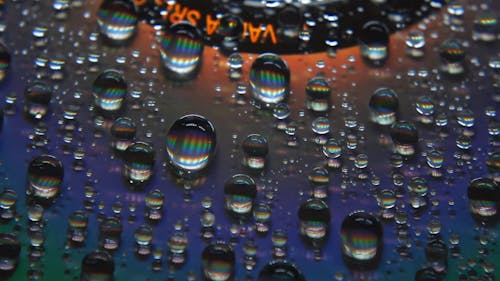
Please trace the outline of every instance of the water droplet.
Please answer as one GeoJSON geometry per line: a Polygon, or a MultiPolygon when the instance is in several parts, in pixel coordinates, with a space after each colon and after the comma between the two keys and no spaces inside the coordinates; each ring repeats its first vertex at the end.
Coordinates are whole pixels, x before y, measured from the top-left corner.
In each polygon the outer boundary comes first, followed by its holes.
{"type": "Polygon", "coordinates": [[[117,249],[120,245],[122,230],[123,229],[122,224],[119,218],[113,217],[108,217],[100,224],[99,229],[99,244],[102,249],[108,250],[112,251],[117,249]]]}
{"type": "Polygon", "coordinates": [[[307,108],[313,111],[318,112],[323,112],[328,110],[330,105],[329,106],[330,101],[331,87],[328,82],[324,77],[316,77],[309,80],[306,86],[307,101],[306,104],[307,108]]]}
{"type": "Polygon", "coordinates": [[[497,215],[498,205],[500,202],[500,189],[497,183],[491,179],[482,177],[474,179],[469,183],[468,190],[469,207],[472,214],[477,216],[482,219],[486,219],[495,217],[497,215]]]}
{"type": "Polygon", "coordinates": [[[131,118],[125,117],[121,117],[116,119],[110,129],[110,132],[113,138],[112,143],[112,147],[118,151],[121,152],[125,151],[134,141],[137,129],[136,124],[131,118]]]}
{"type": "Polygon", "coordinates": [[[229,69],[228,70],[229,78],[232,80],[239,80],[242,76],[243,58],[239,53],[235,52],[229,55],[227,60],[228,62],[229,69]]]}
{"type": "Polygon", "coordinates": [[[121,108],[127,92],[127,84],[121,73],[115,70],[106,70],[97,77],[93,84],[92,88],[94,99],[95,105],[100,109],[105,112],[116,112],[121,108]]]}
{"type": "Polygon", "coordinates": [[[267,155],[269,150],[268,143],[266,138],[259,134],[249,134],[243,142],[242,147],[245,154],[245,158],[244,161],[247,166],[253,169],[263,169],[265,165],[265,158],[267,155]]]}
{"type": "Polygon", "coordinates": [[[425,269],[418,270],[415,274],[415,281],[441,281],[443,280],[443,276],[442,276],[436,272],[433,268],[423,268],[425,269]]]}
{"type": "Polygon", "coordinates": [[[250,87],[254,105],[259,108],[264,107],[272,107],[281,102],[285,102],[289,94],[290,72],[289,68],[285,61],[276,54],[269,53],[265,53],[260,55],[253,63],[250,70],[250,87]]]}
{"type": "Polygon", "coordinates": [[[9,233],[2,233],[0,236],[0,258],[1,262],[0,273],[0,278],[4,278],[8,279],[16,269],[19,262],[19,258],[21,250],[21,245],[16,235],[9,233]]]}
{"type": "Polygon", "coordinates": [[[222,241],[218,241],[214,243],[209,245],[203,250],[202,255],[202,270],[204,277],[208,279],[207,281],[223,281],[230,280],[234,274],[235,258],[235,254],[233,250],[229,245],[222,241]]]}
{"type": "Polygon", "coordinates": [[[124,165],[123,170],[123,174],[127,181],[131,184],[136,186],[140,186],[144,184],[150,180],[153,174],[153,171],[155,159],[155,153],[153,147],[147,143],[143,142],[135,142],[127,148],[123,155],[124,165]]]}
{"type": "Polygon", "coordinates": [[[149,221],[153,222],[157,222],[162,219],[163,213],[163,206],[165,198],[165,197],[164,193],[157,189],[154,189],[147,193],[145,197],[146,211],[146,217],[149,221]]]}
{"type": "Polygon", "coordinates": [[[357,268],[364,267],[368,268],[376,265],[380,256],[383,244],[382,235],[383,237],[383,230],[379,220],[369,213],[362,211],[358,211],[348,215],[342,223],[341,228],[342,253],[347,266],[357,268]]]}
{"type": "Polygon", "coordinates": [[[104,281],[114,281],[114,273],[115,265],[112,256],[106,252],[96,251],[88,254],[83,258],[82,263],[81,281],[97,281],[95,280],[104,281]]]}
{"type": "Polygon", "coordinates": [[[285,103],[279,103],[274,107],[273,111],[273,115],[276,119],[280,120],[283,120],[289,117],[291,112],[289,106],[285,103]]]}
{"type": "Polygon", "coordinates": [[[397,113],[399,105],[399,101],[398,97],[395,92],[391,89],[387,88],[380,88],[375,91],[370,98],[369,105],[370,110],[371,114],[371,120],[376,123],[380,125],[391,125],[396,121],[397,113]]]}
{"type": "Polygon", "coordinates": [[[288,281],[306,281],[305,277],[302,274],[295,266],[286,261],[274,261],[264,266],[260,272],[257,281],[273,281],[277,280],[288,281]]]}
{"type": "Polygon", "coordinates": [[[101,4],[97,13],[97,22],[101,35],[111,43],[123,43],[133,38],[137,30],[138,18],[133,1],[127,0],[105,0],[101,4]]]}
{"type": "Polygon", "coordinates": [[[48,113],[50,101],[52,97],[52,91],[51,87],[46,84],[42,82],[34,82],[28,86],[25,90],[24,95],[25,95],[24,108],[25,113],[29,118],[36,119],[41,119],[48,113]]]}
{"type": "Polygon", "coordinates": [[[323,199],[327,197],[328,195],[328,186],[330,182],[329,173],[325,168],[321,167],[316,167],[309,173],[308,178],[308,182],[312,185],[313,189],[313,196],[314,198],[323,199]]]}
{"type": "Polygon", "coordinates": [[[266,233],[269,231],[269,227],[271,215],[271,209],[269,205],[264,203],[260,203],[255,206],[253,213],[254,218],[256,227],[256,231],[260,233],[266,233]]]}
{"type": "Polygon", "coordinates": [[[323,146],[323,148],[322,150],[324,155],[329,158],[337,158],[341,156],[342,152],[342,148],[340,142],[335,139],[332,138],[328,140],[327,141],[323,146]]]}
{"type": "Polygon", "coordinates": [[[27,190],[27,194],[46,203],[48,203],[54,199],[58,195],[63,180],[64,174],[63,164],[56,157],[49,155],[43,155],[33,159],[30,163],[28,169],[27,190]]]}
{"type": "Polygon", "coordinates": [[[188,80],[194,78],[198,73],[201,67],[203,48],[202,36],[199,30],[189,22],[180,22],[175,24],[174,24],[164,32],[160,39],[160,53],[164,69],[165,69],[167,78],[175,80],[188,80]]]}
{"type": "Polygon", "coordinates": [[[69,241],[73,244],[79,245],[84,243],[86,239],[88,220],[88,215],[84,212],[79,210],[74,212],[69,216],[68,221],[69,226],[68,228],[68,232],[67,236],[69,241]]]}
{"type": "Polygon", "coordinates": [[[494,11],[480,11],[476,16],[474,20],[473,31],[473,37],[472,35],[473,40],[491,43],[496,41],[497,37],[497,30],[498,20],[496,15],[494,11]]]}
{"type": "Polygon", "coordinates": [[[405,121],[397,121],[391,126],[390,133],[392,139],[394,144],[395,151],[403,156],[409,156],[414,155],[417,148],[418,140],[418,133],[416,127],[412,123],[405,121]]]}
{"type": "Polygon", "coordinates": [[[330,126],[329,119],[325,117],[318,117],[312,121],[312,130],[314,133],[322,135],[327,134],[330,132],[330,126]]]}
{"type": "Polygon", "coordinates": [[[425,36],[423,32],[419,30],[413,30],[408,33],[406,40],[407,54],[414,58],[420,58],[424,56],[424,50],[426,42],[425,36]]]}
{"type": "Polygon", "coordinates": [[[232,14],[225,14],[220,18],[219,23],[217,30],[217,35],[221,37],[221,46],[224,51],[233,51],[237,50],[240,41],[244,30],[244,26],[243,21],[239,16],[232,14]]]}
{"type": "Polygon", "coordinates": [[[468,128],[473,127],[475,119],[474,118],[474,114],[472,110],[468,109],[464,109],[458,113],[457,116],[457,123],[461,126],[468,128]]]}
{"type": "Polygon", "coordinates": [[[426,156],[427,164],[432,168],[438,169],[441,168],[444,161],[444,155],[442,151],[438,150],[432,150],[428,152],[427,152],[426,156]]]}
{"type": "Polygon", "coordinates": [[[5,188],[0,194],[0,208],[6,210],[6,209],[10,209],[14,207],[17,201],[17,194],[14,189],[5,188]]]}
{"type": "Polygon", "coordinates": [[[429,187],[427,182],[424,178],[420,177],[414,177],[409,181],[408,186],[408,190],[418,195],[419,196],[423,196],[427,195],[427,194],[429,187]]]}
{"type": "Polygon", "coordinates": [[[153,230],[150,226],[146,225],[143,225],[138,227],[134,233],[134,237],[137,244],[143,246],[149,246],[153,238],[153,230]]]}
{"type": "Polygon", "coordinates": [[[379,66],[385,63],[388,56],[389,50],[388,46],[389,42],[389,31],[387,27],[384,23],[377,21],[370,21],[363,25],[363,26],[358,38],[359,38],[360,48],[362,58],[370,65],[379,66]]]}
{"type": "Polygon", "coordinates": [[[328,236],[331,214],[328,205],[323,201],[319,199],[310,199],[303,203],[302,203],[298,211],[299,225],[299,232],[306,242],[316,248],[322,244],[328,236]]]}
{"type": "Polygon", "coordinates": [[[255,199],[257,195],[257,188],[254,180],[250,177],[246,175],[242,174],[238,174],[233,176],[228,180],[226,182],[224,186],[225,202],[225,206],[227,211],[228,211],[233,215],[239,218],[246,218],[251,213],[255,199]]]}
{"type": "Polygon", "coordinates": [[[11,56],[9,52],[5,46],[1,41],[0,43],[0,82],[2,82],[5,78],[7,76],[7,72],[10,65],[11,60],[11,56]]]}
{"type": "Polygon", "coordinates": [[[167,153],[171,166],[175,169],[177,174],[184,177],[199,172],[206,168],[214,156],[216,147],[216,136],[215,129],[211,123],[204,117],[197,115],[187,115],[178,119],[171,127],[167,134],[167,153]]]}
{"type": "Polygon", "coordinates": [[[465,50],[463,46],[462,42],[457,39],[449,39],[442,43],[440,51],[440,55],[442,62],[441,68],[445,73],[453,75],[462,74],[465,70],[464,64],[465,54],[465,50]]]}

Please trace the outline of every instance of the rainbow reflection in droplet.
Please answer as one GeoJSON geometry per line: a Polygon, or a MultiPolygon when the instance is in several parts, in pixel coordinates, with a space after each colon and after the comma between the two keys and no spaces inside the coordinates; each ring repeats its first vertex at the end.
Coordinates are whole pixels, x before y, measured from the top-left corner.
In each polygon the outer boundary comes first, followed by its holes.
{"type": "Polygon", "coordinates": [[[199,171],[205,168],[213,157],[215,152],[216,142],[216,135],[214,126],[204,117],[197,115],[187,115],[178,119],[171,127],[167,134],[167,155],[171,165],[175,168],[178,175],[185,175],[190,173],[199,171]]]}
{"type": "Polygon", "coordinates": [[[181,22],[171,26],[160,38],[160,56],[168,78],[177,80],[190,79],[194,77],[198,72],[201,65],[203,49],[203,44],[201,35],[197,28],[188,22],[181,22]]]}
{"type": "Polygon", "coordinates": [[[224,242],[218,241],[214,243],[209,245],[203,250],[202,255],[202,260],[203,274],[205,278],[210,281],[224,281],[229,280],[232,276],[234,271],[235,261],[235,255],[233,249],[228,245],[224,242]]]}
{"type": "Polygon", "coordinates": [[[370,110],[371,114],[371,120],[376,123],[382,125],[389,125],[393,124],[396,120],[396,115],[398,110],[399,104],[399,100],[396,94],[392,89],[386,88],[380,88],[375,91],[370,98],[369,105],[370,110]]]}
{"type": "Polygon", "coordinates": [[[28,169],[28,194],[35,197],[43,199],[53,199],[59,192],[62,181],[63,181],[64,171],[62,163],[56,158],[50,155],[43,155],[33,159],[30,163],[28,169]]]}
{"type": "Polygon", "coordinates": [[[100,32],[105,37],[114,41],[124,41],[130,39],[135,34],[137,29],[138,17],[133,2],[128,0],[105,0],[101,5],[97,13],[97,21],[100,32]]]}
{"type": "Polygon", "coordinates": [[[356,263],[361,262],[361,263],[371,261],[376,258],[380,251],[382,244],[382,237],[383,233],[381,224],[375,217],[368,213],[363,211],[359,211],[350,214],[345,218],[341,226],[341,232],[342,252],[347,261],[356,263]]]}
{"type": "Polygon", "coordinates": [[[115,70],[106,70],[98,76],[94,82],[92,87],[95,104],[96,106],[105,111],[116,111],[120,109],[122,105],[126,95],[127,91],[127,85],[125,80],[119,72],[115,70]]]}
{"type": "Polygon", "coordinates": [[[286,100],[289,92],[290,75],[290,71],[285,61],[275,54],[269,53],[264,53],[257,58],[252,65],[250,71],[250,82],[252,97],[254,98],[253,102],[256,107],[270,107],[286,100]]]}

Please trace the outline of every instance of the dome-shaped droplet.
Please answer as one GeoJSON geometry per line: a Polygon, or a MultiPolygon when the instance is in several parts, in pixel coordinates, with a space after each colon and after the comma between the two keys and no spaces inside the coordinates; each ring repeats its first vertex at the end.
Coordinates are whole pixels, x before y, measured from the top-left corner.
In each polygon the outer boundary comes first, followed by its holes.
{"type": "Polygon", "coordinates": [[[469,206],[472,214],[484,219],[491,218],[497,215],[498,210],[498,206],[500,202],[500,189],[497,183],[493,180],[488,178],[481,177],[472,180],[469,184],[468,189],[469,206]]]}
{"type": "Polygon", "coordinates": [[[122,224],[119,218],[114,217],[105,218],[101,223],[99,227],[99,241],[100,247],[106,250],[116,250],[120,246],[121,240],[121,236],[123,228],[122,224]]]}
{"type": "Polygon", "coordinates": [[[28,166],[27,185],[27,194],[44,201],[54,199],[58,194],[60,190],[64,175],[63,163],[53,156],[49,155],[43,155],[33,159],[28,166]]]}
{"type": "Polygon", "coordinates": [[[414,193],[418,195],[419,196],[426,196],[429,188],[429,186],[427,182],[424,178],[420,177],[412,177],[408,183],[408,187],[409,191],[414,193]]]}
{"type": "Polygon", "coordinates": [[[262,268],[256,281],[306,281],[305,277],[302,274],[297,268],[297,267],[290,263],[286,261],[273,261],[262,268]]]}
{"type": "Polygon", "coordinates": [[[102,35],[113,43],[122,43],[132,38],[136,33],[138,21],[138,16],[133,1],[129,0],[104,0],[97,11],[97,22],[101,35],[102,35]]]}
{"type": "Polygon", "coordinates": [[[160,38],[160,53],[163,66],[166,72],[167,78],[175,80],[186,80],[194,78],[198,73],[201,68],[203,48],[202,36],[199,30],[189,22],[182,21],[169,27],[160,38]]]}
{"type": "Polygon", "coordinates": [[[187,115],[178,119],[171,127],[167,134],[167,143],[166,148],[169,161],[171,165],[179,176],[188,176],[193,173],[199,172],[206,168],[214,156],[216,147],[216,136],[215,129],[209,120],[199,115],[187,115]]]}
{"type": "Polygon", "coordinates": [[[312,131],[317,134],[320,135],[328,134],[330,131],[330,123],[328,118],[321,116],[313,120],[311,126],[312,131]]]}
{"type": "Polygon", "coordinates": [[[0,42],[0,82],[2,82],[5,78],[11,62],[11,56],[9,52],[2,42],[0,42]]]}
{"type": "Polygon", "coordinates": [[[142,246],[146,246],[150,244],[152,239],[153,239],[153,230],[151,226],[145,225],[143,225],[138,227],[134,233],[134,237],[137,244],[142,246]]]}
{"type": "Polygon", "coordinates": [[[361,55],[364,60],[371,65],[379,66],[383,64],[386,60],[388,56],[389,50],[388,46],[389,44],[389,31],[387,27],[384,23],[377,21],[370,21],[363,25],[363,26],[358,37],[359,39],[361,55]]]}
{"type": "Polygon", "coordinates": [[[70,242],[76,244],[81,244],[85,242],[87,234],[88,216],[85,212],[79,210],[74,212],[69,216],[68,221],[69,226],[68,228],[67,237],[70,242]]]}
{"type": "Polygon", "coordinates": [[[414,124],[406,121],[397,121],[391,126],[390,133],[392,139],[394,144],[395,151],[399,154],[405,156],[410,156],[414,154],[417,148],[418,140],[418,132],[414,124]]]}
{"type": "Polygon", "coordinates": [[[440,49],[440,55],[442,62],[441,68],[445,73],[454,75],[463,73],[465,69],[464,66],[465,50],[461,41],[457,39],[450,39],[443,42],[440,49]]]}
{"type": "Polygon", "coordinates": [[[25,95],[24,108],[25,113],[29,118],[36,119],[41,119],[48,113],[49,109],[49,105],[52,95],[52,91],[51,87],[46,84],[42,82],[34,82],[28,86],[25,90],[24,95],[25,95]]]}
{"type": "Polygon", "coordinates": [[[10,209],[16,204],[17,200],[17,194],[14,189],[5,188],[0,194],[0,209],[5,209],[3,210],[10,209]]]}
{"type": "Polygon", "coordinates": [[[497,12],[490,10],[486,11],[479,11],[474,20],[473,31],[473,35],[472,37],[474,40],[491,43],[497,41],[498,25],[497,12]]]}
{"type": "Polygon", "coordinates": [[[299,225],[299,232],[306,242],[314,246],[316,246],[321,243],[326,239],[329,230],[331,214],[328,205],[323,201],[319,199],[310,199],[303,203],[302,203],[298,211],[299,225]]]}
{"type": "Polygon", "coordinates": [[[124,100],[127,93],[127,84],[124,78],[118,71],[114,70],[106,70],[97,77],[93,84],[92,89],[94,98],[94,102],[97,107],[105,112],[115,112],[121,108],[124,100]]]}
{"type": "Polygon", "coordinates": [[[140,185],[145,183],[150,180],[153,174],[153,171],[155,159],[155,153],[153,147],[147,143],[143,142],[135,142],[126,149],[123,155],[124,166],[123,169],[123,173],[126,179],[130,184],[135,185],[140,185]]]}
{"type": "Polygon", "coordinates": [[[383,234],[382,226],[378,219],[366,212],[362,211],[358,211],[350,214],[342,221],[341,230],[342,253],[347,266],[352,267],[361,266],[365,266],[369,267],[377,262],[381,252],[383,242],[382,238],[383,234]]]}
{"type": "Polygon", "coordinates": [[[133,142],[135,138],[137,129],[136,124],[131,118],[125,117],[121,117],[116,119],[110,129],[110,132],[113,138],[112,141],[112,147],[118,151],[124,152],[133,142]]]}
{"type": "Polygon", "coordinates": [[[242,19],[238,16],[234,14],[225,14],[220,18],[219,23],[217,29],[217,34],[221,39],[221,46],[224,51],[234,51],[238,49],[238,44],[242,37],[244,30],[244,24],[242,19]]]}
{"type": "Polygon", "coordinates": [[[395,92],[391,89],[387,88],[380,88],[375,91],[370,98],[369,102],[369,106],[371,114],[371,120],[376,123],[382,125],[389,125],[393,124],[396,120],[398,110],[399,106],[399,101],[398,97],[395,92]]]}
{"type": "Polygon", "coordinates": [[[202,268],[203,276],[209,281],[223,281],[230,280],[234,274],[235,260],[235,254],[232,248],[226,243],[221,241],[218,241],[214,243],[209,245],[203,250],[202,255],[202,268]]]}
{"type": "Polygon", "coordinates": [[[253,63],[250,70],[250,80],[251,94],[253,98],[253,104],[259,108],[266,107],[273,107],[278,103],[286,101],[289,93],[290,83],[290,71],[288,66],[285,61],[276,54],[269,53],[265,53],[260,55],[253,63]]]}
{"type": "Polygon", "coordinates": [[[252,211],[254,202],[257,194],[257,189],[255,181],[250,177],[246,175],[242,174],[238,174],[233,176],[228,180],[226,182],[224,186],[225,202],[225,206],[227,211],[234,215],[238,217],[245,217],[249,215],[252,211]]]}
{"type": "Polygon", "coordinates": [[[268,143],[266,138],[259,134],[249,134],[242,143],[242,147],[245,154],[245,158],[244,161],[247,166],[254,169],[260,169],[264,168],[265,164],[265,158],[269,150],[268,143]]]}
{"type": "Polygon", "coordinates": [[[442,281],[444,278],[441,274],[437,273],[434,269],[429,267],[430,268],[425,268],[417,271],[415,274],[415,281],[442,281]]]}
{"type": "Polygon", "coordinates": [[[21,245],[18,239],[17,235],[9,233],[2,233],[0,236],[0,279],[4,280],[4,277],[7,281],[9,278],[16,269],[19,262],[19,258],[21,250],[21,245]]]}
{"type": "Polygon", "coordinates": [[[96,251],[86,255],[82,260],[81,273],[81,281],[114,281],[114,273],[115,265],[112,256],[106,252],[96,251]]]}
{"type": "Polygon", "coordinates": [[[408,33],[406,40],[407,53],[412,57],[415,58],[420,58],[424,56],[424,50],[426,42],[425,36],[423,32],[419,30],[413,30],[408,33]]]}
{"type": "Polygon", "coordinates": [[[306,86],[307,101],[306,104],[307,108],[313,111],[318,112],[323,112],[328,110],[330,106],[329,104],[330,102],[331,87],[328,82],[324,77],[316,77],[309,80],[306,86]]]}

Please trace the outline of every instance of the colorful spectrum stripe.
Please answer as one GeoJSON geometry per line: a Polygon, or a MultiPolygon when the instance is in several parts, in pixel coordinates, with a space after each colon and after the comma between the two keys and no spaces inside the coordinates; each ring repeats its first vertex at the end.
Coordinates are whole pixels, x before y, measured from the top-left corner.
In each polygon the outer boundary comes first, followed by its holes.
{"type": "Polygon", "coordinates": [[[160,53],[163,61],[166,67],[178,74],[186,74],[195,70],[201,60],[201,55],[203,47],[201,40],[197,40],[184,35],[180,35],[168,33],[161,38],[161,48],[160,53]]]}
{"type": "Polygon", "coordinates": [[[113,40],[121,41],[126,40],[132,37],[136,31],[138,19],[137,15],[132,5],[118,1],[108,2],[103,3],[97,14],[97,22],[102,34],[113,40]]]}
{"type": "Polygon", "coordinates": [[[167,153],[171,163],[176,167],[188,171],[197,171],[206,167],[215,149],[215,133],[212,126],[207,120],[200,116],[192,115],[188,115],[176,121],[170,130],[167,135],[167,153]]]}
{"type": "Polygon", "coordinates": [[[358,260],[369,260],[375,257],[377,253],[378,245],[378,240],[377,235],[372,231],[358,228],[356,229],[342,229],[341,234],[342,248],[344,253],[348,256],[354,258],[358,260]]]}

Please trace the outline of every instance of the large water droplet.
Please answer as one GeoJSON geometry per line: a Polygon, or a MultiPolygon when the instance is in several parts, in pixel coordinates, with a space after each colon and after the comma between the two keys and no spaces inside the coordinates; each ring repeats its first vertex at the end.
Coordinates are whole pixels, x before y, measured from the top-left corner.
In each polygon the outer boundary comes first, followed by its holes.
{"type": "Polygon", "coordinates": [[[410,156],[414,154],[417,148],[418,140],[418,132],[414,124],[406,121],[398,121],[392,125],[390,130],[390,134],[394,144],[394,148],[397,153],[404,156],[410,156]]]}
{"type": "Polygon", "coordinates": [[[81,281],[114,281],[114,273],[115,265],[112,256],[106,252],[96,251],[86,255],[83,259],[82,262],[81,281]]]}
{"type": "Polygon", "coordinates": [[[285,61],[275,54],[269,53],[265,53],[260,55],[253,63],[250,70],[250,80],[251,92],[253,99],[253,103],[257,108],[268,107],[272,107],[281,102],[286,101],[289,93],[290,71],[288,66],[285,61]]]}
{"type": "Polygon", "coordinates": [[[138,18],[133,1],[129,0],[105,0],[101,4],[97,13],[97,22],[100,32],[109,42],[116,43],[122,43],[128,41],[135,35],[137,28],[138,18]]]}
{"type": "Polygon", "coordinates": [[[209,245],[203,250],[202,255],[202,271],[205,278],[209,281],[223,281],[230,280],[234,274],[235,258],[235,254],[233,250],[229,245],[222,241],[218,241],[214,243],[209,245]]]}
{"type": "Polygon", "coordinates": [[[123,169],[123,173],[127,181],[131,184],[136,186],[140,186],[144,184],[149,181],[153,174],[153,171],[155,159],[155,153],[153,147],[147,143],[143,142],[135,142],[127,148],[123,155],[124,165],[123,169]]]}
{"type": "Polygon", "coordinates": [[[262,136],[263,135],[257,134],[251,134],[243,141],[242,146],[245,156],[244,163],[249,167],[253,169],[260,169],[264,168],[265,164],[265,158],[268,153],[269,149],[267,139],[262,136]]]}
{"type": "Polygon", "coordinates": [[[175,80],[188,80],[194,78],[198,73],[201,67],[203,48],[202,36],[199,30],[189,22],[180,22],[171,26],[160,38],[160,53],[164,69],[165,69],[167,78],[175,80]]]}
{"type": "Polygon", "coordinates": [[[29,118],[36,119],[41,119],[48,113],[49,109],[49,104],[52,97],[52,91],[51,87],[46,84],[42,82],[34,82],[25,89],[24,96],[25,94],[24,109],[25,113],[29,118]]]}
{"type": "Polygon", "coordinates": [[[120,117],[114,121],[110,129],[110,132],[113,138],[111,146],[118,151],[121,152],[125,151],[133,142],[135,138],[136,132],[137,131],[136,124],[131,118],[125,117],[120,117]]]}
{"type": "Polygon", "coordinates": [[[257,281],[278,281],[276,280],[285,281],[306,281],[305,277],[302,274],[296,267],[288,262],[284,261],[275,261],[266,265],[260,272],[257,281]]]}
{"type": "Polygon", "coordinates": [[[244,218],[248,216],[251,212],[253,208],[253,204],[255,200],[257,193],[257,188],[254,180],[250,177],[246,175],[242,174],[238,174],[233,176],[226,182],[224,187],[225,201],[226,210],[237,217],[244,218]]]}
{"type": "Polygon", "coordinates": [[[450,39],[443,42],[441,46],[440,52],[440,56],[442,61],[441,70],[448,74],[455,75],[462,74],[465,70],[464,62],[465,56],[465,50],[461,41],[457,39],[450,39]]]}
{"type": "Polygon", "coordinates": [[[383,242],[382,240],[383,232],[382,226],[377,218],[366,212],[362,211],[358,211],[348,215],[342,223],[341,228],[342,254],[348,267],[371,267],[376,265],[380,256],[383,242]]]}
{"type": "Polygon", "coordinates": [[[53,156],[49,155],[43,155],[33,159],[28,166],[27,187],[27,194],[44,202],[48,203],[54,199],[58,195],[64,176],[63,163],[53,156]]]}
{"type": "Polygon", "coordinates": [[[361,55],[365,62],[370,65],[379,66],[385,63],[388,56],[389,50],[388,46],[389,42],[389,31],[387,27],[384,23],[377,21],[370,21],[363,25],[362,29],[359,35],[359,39],[361,55]]]}
{"type": "Polygon", "coordinates": [[[376,123],[382,125],[389,125],[393,124],[396,120],[398,110],[399,106],[399,101],[398,97],[395,92],[391,89],[387,88],[380,88],[375,91],[370,98],[369,102],[369,106],[371,114],[371,120],[376,123]]]}
{"type": "Polygon", "coordinates": [[[100,109],[105,112],[116,112],[121,108],[127,92],[127,84],[121,73],[115,70],[106,70],[97,77],[93,84],[92,88],[94,99],[95,105],[100,109]]]}
{"type": "Polygon", "coordinates": [[[299,232],[306,242],[314,247],[320,246],[321,242],[322,244],[328,236],[331,214],[328,205],[323,201],[319,199],[310,199],[303,203],[302,203],[298,211],[299,225],[299,232]]]}
{"type": "Polygon", "coordinates": [[[423,32],[419,30],[413,30],[408,33],[405,43],[406,43],[407,51],[408,55],[409,55],[414,58],[420,58],[424,56],[424,50],[426,42],[425,36],[423,32]]]}
{"type": "Polygon", "coordinates": [[[472,37],[474,40],[491,43],[497,41],[497,32],[498,20],[495,11],[480,11],[476,16],[474,20],[473,33],[472,37]]]}
{"type": "Polygon", "coordinates": [[[188,176],[194,173],[199,172],[206,168],[214,156],[216,147],[216,136],[215,129],[211,123],[205,117],[197,115],[187,115],[178,119],[171,127],[167,134],[167,154],[170,164],[174,168],[176,173],[181,176],[188,176]]]}
{"type": "Polygon", "coordinates": [[[500,202],[500,189],[498,185],[494,180],[487,178],[482,177],[474,179],[469,183],[468,190],[469,205],[471,213],[476,216],[482,219],[494,218],[497,214],[498,209],[498,205],[500,202]]]}
{"type": "Polygon", "coordinates": [[[0,236],[0,265],[1,263],[0,272],[0,278],[4,279],[8,279],[16,269],[19,262],[19,257],[21,250],[21,245],[16,235],[9,233],[2,233],[0,236]]]}
{"type": "Polygon", "coordinates": [[[99,227],[99,243],[101,248],[103,249],[112,251],[117,249],[120,245],[121,241],[121,236],[123,228],[122,224],[120,219],[115,217],[109,217],[102,222],[99,227]]]}
{"type": "Polygon", "coordinates": [[[324,77],[316,77],[309,80],[306,86],[307,101],[306,104],[307,108],[313,111],[318,112],[323,112],[328,110],[330,101],[331,87],[328,82],[324,77]]]}

